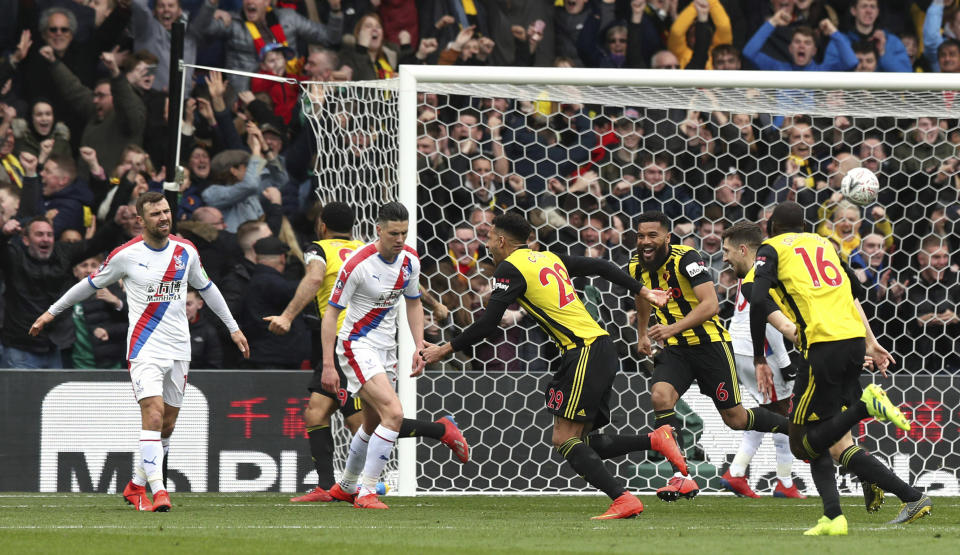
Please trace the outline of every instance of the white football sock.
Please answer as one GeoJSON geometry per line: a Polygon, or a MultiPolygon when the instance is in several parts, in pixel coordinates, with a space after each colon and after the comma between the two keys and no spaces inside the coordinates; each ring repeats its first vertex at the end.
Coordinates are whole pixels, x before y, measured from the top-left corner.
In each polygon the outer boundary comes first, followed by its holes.
{"type": "Polygon", "coordinates": [[[136,485],[141,487],[146,486],[147,482],[147,477],[145,472],[143,468],[142,458],[138,457],[134,463],[134,469],[133,476],[131,481],[136,485]]]}
{"type": "Polygon", "coordinates": [[[777,459],[776,472],[778,478],[785,488],[792,488],[793,482],[791,472],[794,457],[790,449],[789,442],[789,437],[785,434],[773,434],[773,439],[776,449],[776,461],[777,459]]]}
{"type": "Polygon", "coordinates": [[[345,493],[350,494],[355,492],[359,478],[365,464],[370,436],[366,434],[362,426],[360,426],[351,441],[348,452],[348,455],[343,473],[339,482],[341,488],[345,493]]]}
{"type": "Polygon", "coordinates": [[[163,449],[160,436],[160,431],[141,430],[140,437],[140,454],[141,464],[147,480],[154,494],[161,490],[165,489],[163,485],[162,474],[163,449]]]}
{"type": "Polygon", "coordinates": [[[398,431],[391,430],[380,424],[370,438],[367,460],[363,469],[362,487],[358,497],[370,494],[376,494],[376,485],[383,470],[389,459],[395,443],[398,437],[398,431]]]}
{"type": "Polygon", "coordinates": [[[764,433],[756,431],[751,430],[743,432],[740,446],[730,466],[730,472],[733,477],[743,477],[746,473],[746,469],[753,457],[756,453],[762,441],[764,433]]]}

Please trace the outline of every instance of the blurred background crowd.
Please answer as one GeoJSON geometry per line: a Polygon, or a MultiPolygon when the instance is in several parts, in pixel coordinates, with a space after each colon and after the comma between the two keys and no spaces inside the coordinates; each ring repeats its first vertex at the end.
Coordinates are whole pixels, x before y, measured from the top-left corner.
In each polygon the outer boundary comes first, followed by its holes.
{"type": "MultiPolygon", "coordinates": [[[[141,193],[162,188],[171,118],[167,97],[172,23],[186,16],[185,62],[289,79],[280,81],[212,71],[187,71],[181,138],[185,177],[176,211],[179,233],[193,242],[251,342],[252,360],[242,364],[193,292],[188,300],[196,368],[310,368],[309,329],[317,324],[314,307],[305,311],[282,337],[270,333],[262,317],[283,312],[304,273],[303,249],[317,237],[318,187],[323,187],[324,153],[334,150],[353,162],[378,149],[376,118],[350,118],[354,104],[328,86],[308,94],[296,81],[338,83],[395,78],[400,64],[490,65],[728,70],[960,72],[960,3],[935,0],[438,0],[4,0],[0,31],[0,268],[4,287],[0,368],[113,368],[124,364],[126,315],[123,287],[107,288],[59,319],[47,335],[32,339],[25,330],[68,286],[97,268],[109,250],[140,233],[133,206],[141,193]],[[350,125],[364,130],[339,142],[328,131],[350,125]]],[[[675,240],[698,247],[715,277],[724,317],[732,315],[738,280],[722,263],[721,233],[742,218],[763,223],[775,203],[792,199],[804,205],[817,232],[830,237],[870,293],[866,306],[878,336],[912,372],[960,370],[960,284],[957,279],[960,205],[960,127],[955,119],[784,115],[698,111],[422,94],[418,114],[418,240],[425,274],[421,286],[440,301],[429,303],[428,340],[448,339],[482,312],[492,270],[483,245],[495,213],[515,208],[524,209],[538,229],[530,247],[609,259],[625,267],[634,249],[633,218],[644,210],[662,210],[675,222],[675,240]],[[876,204],[860,208],[838,194],[843,174],[860,165],[879,175],[882,193],[876,204]]],[[[546,370],[552,347],[519,307],[512,307],[498,335],[455,362],[465,369],[546,370]]],[[[631,298],[606,283],[576,282],[588,307],[615,335],[623,358],[643,367],[630,348],[636,341],[631,298]]],[[[351,186],[373,187],[386,178],[367,172],[351,186]]]]}

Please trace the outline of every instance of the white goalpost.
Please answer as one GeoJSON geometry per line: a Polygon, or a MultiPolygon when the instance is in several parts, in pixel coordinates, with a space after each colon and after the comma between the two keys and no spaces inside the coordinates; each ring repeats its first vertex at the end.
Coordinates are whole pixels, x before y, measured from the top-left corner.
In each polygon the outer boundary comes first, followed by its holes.
{"type": "MultiPolygon", "coordinates": [[[[923,238],[960,232],[944,227],[960,186],[960,95],[960,75],[417,66],[401,66],[398,79],[372,82],[301,83],[306,118],[318,145],[313,168],[319,199],[349,201],[368,222],[381,202],[399,199],[413,216],[408,244],[420,250],[425,272],[421,284],[452,310],[447,321],[427,321],[431,339],[449,341],[482,311],[490,267],[475,251],[486,210],[519,206],[534,224],[540,245],[624,263],[633,249],[631,219],[639,209],[662,208],[676,224],[678,238],[702,250],[714,276],[723,309],[737,289],[713,248],[719,227],[744,218],[757,222],[774,202],[809,194],[818,199],[809,214],[818,231],[840,234],[843,206],[829,199],[843,172],[856,165],[871,167],[881,178],[881,202],[856,213],[889,249],[884,268],[898,272],[880,288],[871,282],[870,315],[878,336],[902,363],[885,386],[916,425],[907,435],[870,420],[854,431],[865,448],[879,455],[903,478],[935,495],[960,495],[960,384],[951,369],[959,357],[955,339],[916,329],[917,311],[933,298],[915,285],[923,238]]],[[[444,446],[430,440],[400,441],[387,480],[397,495],[579,493],[586,489],[549,446],[550,415],[544,409],[542,387],[555,354],[533,324],[519,313],[495,338],[412,379],[408,372],[414,349],[404,320],[400,324],[398,391],[407,417],[433,420],[452,413],[472,447],[470,464],[458,465],[444,446]]],[[[623,368],[616,381],[610,429],[620,433],[647,433],[653,421],[645,363],[632,352],[636,334],[628,296],[601,281],[576,282],[578,293],[617,344],[623,368]]],[[[680,408],[691,469],[705,493],[720,492],[719,477],[736,451],[741,434],[726,429],[709,399],[692,386],[680,408]]],[[[672,473],[664,461],[640,453],[608,463],[633,491],[652,492],[672,473]]],[[[776,463],[772,442],[766,439],[751,464],[750,483],[761,496],[772,491],[776,463]]],[[[806,465],[795,463],[792,471],[808,494],[815,491],[806,465]]],[[[842,475],[841,494],[859,494],[859,483],[842,475]]],[[[372,239],[370,225],[359,225],[358,237],[372,239]]],[[[347,439],[341,432],[336,443],[341,451],[347,439]]],[[[756,406],[745,392],[745,406],[756,406]]]]}

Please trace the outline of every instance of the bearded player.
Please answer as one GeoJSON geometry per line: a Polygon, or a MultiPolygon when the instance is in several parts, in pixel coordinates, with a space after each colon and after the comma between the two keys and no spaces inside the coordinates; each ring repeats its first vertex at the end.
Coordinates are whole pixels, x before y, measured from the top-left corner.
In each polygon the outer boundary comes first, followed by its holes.
{"type": "Polygon", "coordinates": [[[123,497],[138,510],[164,512],[171,510],[171,502],[163,482],[163,461],[183,399],[191,356],[191,344],[186,309],[188,285],[199,291],[207,306],[213,310],[231,333],[231,338],[246,359],[251,354],[247,341],[231,314],[222,295],[203,269],[196,249],[192,243],[170,233],[171,210],[163,194],[148,191],[139,197],[136,204],[137,219],[143,227],[142,234],[115,249],[94,273],[71,288],[34,322],[29,333],[35,336],[59,314],[88,298],[98,290],[123,279],[129,310],[129,322],[127,359],[134,392],[141,409],[141,428],[138,459],[131,482],[124,488],[123,497]],[[148,483],[153,493],[152,502],[145,489],[148,483]]]}
{"type": "Polygon", "coordinates": [[[492,294],[483,316],[448,344],[430,346],[421,353],[427,363],[438,361],[456,350],[464,350],[476,344],[496,330],[506,308],[517,301],[556,343],[561,353],[560,359],[553,364],[554,374],[546,388],[545,399],[548,411],[554,414],[553,445],[569,465],[591,485],[607,494],[612,502],[607,511],[592,519],[621,519],[635,517],[643,511],[643,503],[626,489],[604,466],[603,459],[622,456],[630,452],[654,449],[660,452],[685,472],[686,464],[669,427],[665,426],[644,435],[623,435],[591,433],[609,422],[612,385],[619,367],[616,350],[608,334],[590,315],[576,294],[570,278],[581,276],[600,276],[658,305],[666,302],[666,293],[646,289],[609,262],[592,258],[559,255],[531,250],[526,245],[533,228],[519,213],[507,213],[495,217],[486,245],[496,264],[492,294]]]}

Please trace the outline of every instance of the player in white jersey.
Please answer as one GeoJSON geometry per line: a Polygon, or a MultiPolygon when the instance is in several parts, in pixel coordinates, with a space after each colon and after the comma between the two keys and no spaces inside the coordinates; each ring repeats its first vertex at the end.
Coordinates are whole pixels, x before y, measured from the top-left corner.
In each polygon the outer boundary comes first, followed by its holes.
{"type": "Polygon", "coordinates": [[[162,464],[183,398],[191,355],[189,327],[185,309],[188,285],[197,289],[206,303],[220,318],[231,333],[231,338],[246,358],[250,355],[246,339],[231,315],[222,295],[203,270],[196,248],[189,241],[170,234],[171,212],[168,202],[161,193],[149,192],[139,196],[136,207],[137,216],[143,227],[142,234],[114,250],[94,273],[71,288],[34,322],[29,333],[35,336],[59,314],[94,294],[97,290],[123,279],[129,307],[128,319],[127,356],[134,393],[141,408],[141,425],[139,456],[133,479],[124,490],[124,498],[138,510],[166,512],[172,507],[163,483],[162,464]],[[152,502],[144,489],[148,482],[154,495],[152,502]]]}
{"type": "Polygon", "coordinates": [[[408,323],[415,345],[411,376],[422,374],[424,364],[416,353],[423,349],[423,327],[424,317],[419,288],[420,263],[416,251],[405,245],[409,223],[408,211],[401,203],[390,202],[380,208],[376,228],[379,239],[358,249],[345,261],[333,289],[321,326],[323,365],[321,384],[326,391],[335,392],[340,384],[338,368],[347,376],[347,389],[350,394],[359,395],[363,402],[363,424],[353,437],[341,479],[327,492],[336,499],[352,502],[358,508],[387,509],[377,496],[376,485],[397,439],[403,417],[403,411],[395,389],[397,366],[397,306],[401,297],[405,298],[408,323]],[[337,318],[345,308],[347,316],[337,332],[337,318]]]}
{"type": "MultiPolygon", "coordinates": [[[[767,399],[760,393],[753,361],[753,347],[750,328],[748,293],[753,281],[753,267],[756,251],[762,241],[762,234],[759,225],[741,222],[727,229],[723,235],[723,259],[731,265],[740,279],[734,314],[728,328],[732,340],[737,372],[740,381],[758,404],[779,414],[787,415],[791,404],[794,370],[784,342],[783,334],[768,322],[766,330],[766,345],[767,359],[773,372],[773,390],[771,399],[767,399]]],[[[760,446],[764,434],[756,431],[744,431],[739,449],[729,468],[722,477],[721,481],[726,488],[739,496],[760,497],[750,487],[745,476],[747,467],[760,446]]],[[[785,434],[777,433],[772,435],[776,450],[776,470],[778,482],[773,493],[774,497],[806,498],[798,490],[792,479],[791,470],[794,458],[789,447],[789,437],[785,434]]],[[[789,330],[788,321],[780,324],[789,330]]]]}

